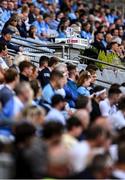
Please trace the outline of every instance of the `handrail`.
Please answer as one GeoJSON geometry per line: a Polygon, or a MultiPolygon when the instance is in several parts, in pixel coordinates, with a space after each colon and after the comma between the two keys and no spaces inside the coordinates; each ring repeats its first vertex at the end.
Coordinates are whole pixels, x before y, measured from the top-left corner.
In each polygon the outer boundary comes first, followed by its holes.
{"type": "Polygon", "coordinates": [[[102,64],[116,68],[120,69],[125,70],[125,67],[115,65],[105,62],[102,61],[97,59],[92,58],[85,56],[79,55],[80,58],[83,58],[89,61],[97,62],[101,64],[102,64]]]}

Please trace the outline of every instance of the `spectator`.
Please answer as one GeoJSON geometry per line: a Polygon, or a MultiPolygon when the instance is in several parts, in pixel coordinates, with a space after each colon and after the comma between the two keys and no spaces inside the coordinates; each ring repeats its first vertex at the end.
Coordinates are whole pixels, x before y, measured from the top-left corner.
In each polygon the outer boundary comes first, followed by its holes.
{"type": "Polygon", "coordinates": [[[43,97],[44,101],[45,101],[50,104],[51,104],[51,99],[54,94],[55,96],[56,90],[57,90],[63,87],[64,85],[64,78],[63,74],[58,71],[53,71],[51,74],[50,79],[50,83],[44,87],[43,92],[43,97]]]}
{"type": "Polygon", "coordinates": [[[72,148],[71,153],[72,157],[71,161],[72,161],[73,168],[75,172],[79,172],[85,169],[87,166],[89,162],[87,161],[91,160],[92,156],[90,158],[90,152],[92,153],[95,147],[96,148],[103,147],[106,137],[106,133],[104,129],[100,127],[92,127],[88,129],[87,137],[86,141],[81,142],[79,145],[73,147],[75,148],[72,148]],[[83,150],[84,148],[84,152],[83,150]]]}
{"type": "Polygon", "coordinates": [[[36,26],[32,25],[31,25],[28,33],[28,37],[35,40],[39,40],[39,38],[36,34],[37,30],[36,26]]]}
{"type": "Polygon", "coordinates": [[[7,47],[4,43],[0,42],[0,65],[2,69],[8,69],[8,67],[4,59],[3,58],[7,56],[8,52],[7,47]]]}
{"type": "Polygon", "coordinates": [[[76,101],[78,96],[77,90],[77,86],[76,81],[78,77],[78,74],[77,69],[75,65],[69,64],[68,67],[69,77],[67,83],[64,88],[65,89],[67,102],[68,102],[70,107],[74,108],[75,106],[76,101]]]}
{"type": "Polygon", "coordinates": [[[72,117],[68,119],[67,122],[67,126],[66,124],[67,130],[67,132],[65,132],[62,138],[62,142],[67,149],[72,149],[72,148],[75,144],[76,146],[78,142],[77,138],[81,135],[82,131],[82,125],[81,121],[77,118],[76,117],[72,117]]]}
{"type": "Polygon", "coordinates": [[[1,90],[0,91],[0,101],[3,108],[6,104],[12,97],[15,93],[14,94],[14,90],[19,81],[19,76],[17,72],[15,71],[17,70],[12,69],[8,69],[5,73],[5,84],[1,90]]]}
{"type": "Polygon", "coordinates": [[[100,108],[99,105],[100,101],[101,101],[105,100],[106,96],[106,89],[104,87],[100,86],[96,86],[94,89],[94,97],[92,99],[92,111],[90,115],[91,117],[91,122],[95,120],[97,117],[101,116],[100,108]]]}
{"type": "Polygon", "coordinates": [[[55,146],[61,143],[62,136],[63,134],[63,129],[64,131],[63,126],[61,123],[57,122],[54,122],[50,121],[52,122],[48,122],[44,124],[43,131],[43,139],[48,146],[51,147],[55,146]]]}
{"type": "Polygon", "coordinates": [[[77,88],[78,95],[90,96],[90,93],[88,89],[86,89],[90,86],[91,80],[91,76],[89,72],[85,71],[84,73],[83,71],[79,77],[78,82],[77,80],[78,90],[77,88]]]}
{"type": "Polygon", "coordinates": [[[17,46],[10,43],[10,42],[12,38],[12,36],[14,32],[9,29],[5,29],[1,37],[0,36],[0,41],[8,47],[6,48],[12,49],[18,52],[18,51],[22,51],[22,47],[17,46]]]}
{"type": "Polygon", "coordinates": [[[88,40],[92,40],[91,26],[87,21],[85,24],[84,22],[81,33],[81,37],[88,40]]]}
{"type": "Polygon", "coordinates": [[[30,101],[32,102],[32,99],[33,93],[31,89],[30,85],[24,82],[23,82],[18,85],[17,86],[15,89],[16,95],[11,98],[6,104],[2,110],[1,117],[2,119],[2,117],[11,118],[15,118],[19,116],[21,112],[30,101]]]}
{"type": "Polygon", "coordinates": [[[23,61],[19,64],[20,76],[20,81],[29,81],[32,75],[33,67],[31,63],[27,61],[23,61]]]}
{"type": "Polygon", "coordinates": [[[119,100],[121,94],[121,90],[117,88],[113,88],[113,87],[109,89],[108,94],[108,98],[107,98],[99,103],[100,109],[102,116],[109,117],[109,115],[111,115],[115,113],[116,113],[117,109],[116,106],[119,100]]]}
{"type": "Polygon", "coordinates": [[[92,110],[91,103],[91,99],[90,98],[86,96],[81,95],[79,96],[78,97],[76,103],[76,109],[79,109],[77,110],[82,109],[86,109],[88,112],[89,114],[92,110]]]}
{"type": "Polygon", "coordinates": [[[56,121],[62,123],[64,126],[66,123],[65,119],[61,111],[64,109],[66,102],[64,98],[60,95],[56,94],[58,95],[54,95],[52,98],[51,102],[52,102],[51,104],[53,108],[50,110],[46,117],[46,121],[56,121]]]}
{"type": "Polygon", "coordinates": [[[30,79],[31,80],[36,80],[38,76],[38,70],[37,65],[36,67],[33,63],[32,68],[33,66],[32,73],[30,79]]]}
{"type": "Polygon", "coordinates": [[[118,111],[114,114],[111,116],[111,120],[113,128],[116,129],[123,129],[121,128],[125,127],[124,115],[125,107],[124,108],[125,101],[125,97],[123,96],[119,99],[118,106],[118,111]]]}
{"type": "Polygon", "coordinates": [[[49,83],[50,75],[50,73],[47,67],[48,67],[49,59],[47,56],[41,56],[39,62],[39,72],[38,79],[40,82],[42,87],[43,87],[49,83]]]}

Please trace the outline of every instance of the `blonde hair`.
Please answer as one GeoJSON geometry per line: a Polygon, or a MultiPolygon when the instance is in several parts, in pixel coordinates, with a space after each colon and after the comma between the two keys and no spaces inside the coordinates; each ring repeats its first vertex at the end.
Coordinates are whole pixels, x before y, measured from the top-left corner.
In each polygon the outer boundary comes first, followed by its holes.
{"type": "Polygon", "coordinates": [[[83,71],[80,75],[78,80],[77,83],[78,86],[82,86],[86,80],[90,79],[91,78],[91,74],[87,71],[83,71]]]}

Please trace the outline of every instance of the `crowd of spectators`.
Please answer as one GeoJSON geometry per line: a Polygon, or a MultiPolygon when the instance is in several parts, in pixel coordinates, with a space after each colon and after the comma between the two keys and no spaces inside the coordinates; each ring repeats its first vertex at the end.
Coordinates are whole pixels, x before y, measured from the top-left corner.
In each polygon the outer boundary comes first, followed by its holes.
{"type": "Polygon", "coordinates": [[[0,76],[0,102],[1,106],[0,115],[0,177],[3,178],[30,179],[28,178],[36,179],[53,178],[58,179],[62,178],[79,179],[94,179],[124,178],[125,170],[124,171],[125,161],[124,155],[125,147],[124,139],[125,137],[125,102],[124,87],[114,83],[108,90],[101,86],[95,84],[97,76],[96,74],[97,66],[90,63],[85,70],[79,71],[76,65],[69,63],[60,63],[60,60],[56,57],[41,56],[39,60],[39,67],[35,66],[28,58],[21,59],[18,57],[10,66],[6,58],[9,56],[6,44],[0,43],[0,55],[1,59],[0,76]]]}
{"type": "Polygon", "coordinates": [[[89,64],[86,69],[79,71],[76,65],[69,63],[61,63],[57,57],[40,56],[38,67],[30,61],[30,57],[20,56],[18,55],[13,59],[8,55],[8,48],[23,52],[23,48],[10,43],[13,34],[32,38],[38,40],[50,40],[53,36],[62,37],[66,37],[69,32],[69,27],[78,28],[76,33],[83,38],[94,41],[91,43],[98,51],[102,50],[109,53],[114,51],[117,55],[122,46],[124,53],[124,22],[121,16],[121,12],[110,9],[108,5],[100,3],[91,8],[87,4],[80,0],[56,1],[50,0],[46,1],[42,0],[31,1],[23,0],[17,2],[16,0],[6,1],[1,2],[0,17],[4,25],[0,42],[0,179],[7,179],[11,178],[22,179],[117,179],[124,179],[125,175],[125,144],[124,140],[125,136],[125,101],[124,86],[117,84],[112,84],[109,89],[96,84],[97,74],[96,75],[97,66],[93,64],[89,64]]]}

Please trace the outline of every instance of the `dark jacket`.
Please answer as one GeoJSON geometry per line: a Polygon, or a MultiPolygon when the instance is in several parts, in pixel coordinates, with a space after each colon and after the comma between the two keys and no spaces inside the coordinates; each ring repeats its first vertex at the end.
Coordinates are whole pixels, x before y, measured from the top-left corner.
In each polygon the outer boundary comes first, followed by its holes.
{"type": "Polygon", "coordinates": [[[29,78],[22,74],[20,74],[20,81],[27,81],[28,83],[29,79],[29,78]]]}
{"type": "Polygon", "coordinates": [[[11,49],[16,51],[17,53],[19,50],[19,46],[13,45],[10,41],[6,41],[2,35],[0,38],[0,42],[1,42],[6,45],[8,49],[11,49]]]}
{"type": "Polygon", "coordinates": [[[47,68],[45,68],[39,72],[38,79],[40,82],[43,89],[49,82],[50,80],[50,75],[51,73],[49,69],[47,68]]]}
{"type": "Polygon", "coordinates": [[[94,122],[95,119],[101,116],[101,114],[100,110],[99,105],[93,98],[92,100],[92,110],[91,114],[90,112],[91,122],[94,122]]]}

